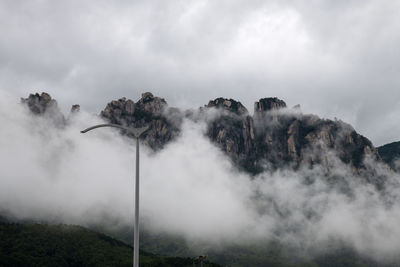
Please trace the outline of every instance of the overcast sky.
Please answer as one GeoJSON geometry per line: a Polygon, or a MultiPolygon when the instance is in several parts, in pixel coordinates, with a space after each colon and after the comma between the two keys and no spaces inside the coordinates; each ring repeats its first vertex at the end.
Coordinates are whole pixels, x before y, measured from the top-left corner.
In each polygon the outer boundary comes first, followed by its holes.
{"type": "Polygon", "coordinates": [[[134,1],[130,0],[106,1],[0,0],[0,88],[21,97],[30,93],[47,91],[55,98],[66,113],[71,105],[78,103],[88,112],[99,113],[109,101],[124,96],[136,101],[145,90],[166,99],[170,105],[183,108],[203,106],[211,99],[222,96],[239,100],[252,112],[254,101],[263,97],[276,96],[286,101],[289,106],[300,104],[304,113],[314,113],[326,118],[339,118],[352,124],[359,132],[372,140],[377,145],[400,140],[400,1],[394,0],[355,0],[241,1],[134,1]]]}

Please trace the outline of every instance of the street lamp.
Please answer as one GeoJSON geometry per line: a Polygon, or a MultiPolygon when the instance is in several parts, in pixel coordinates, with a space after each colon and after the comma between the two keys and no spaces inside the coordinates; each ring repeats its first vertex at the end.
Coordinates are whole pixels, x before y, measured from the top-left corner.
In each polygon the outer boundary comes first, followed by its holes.
{"type": "Polygon", "coordinates": [[[133,134],[136,138],[136,171],[135,194],[135,209],[134,230],[134,242],[133,246],[134,250],[133,255],[133,267],[139,267],[139,139],[142,134],[150,128],[147,126],[139,128],[130,128],[115,124],[99,124],[101,125],[96,125],[88,128],[80,132],[85,133],[89,131],[97,128],[106,127],[113,127],[122,129],[133,134]]]}

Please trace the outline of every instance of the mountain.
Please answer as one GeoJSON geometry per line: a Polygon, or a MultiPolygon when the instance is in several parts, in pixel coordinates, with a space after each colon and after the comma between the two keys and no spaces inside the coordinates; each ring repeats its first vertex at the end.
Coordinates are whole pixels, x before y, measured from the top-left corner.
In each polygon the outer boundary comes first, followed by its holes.
{"type": "MultiPolygon", "coordinates": [[[[67,225],[54,225],[31,223],[22,224],[5,222],[0,222],[0,267],[29,266],[132,266],[132,247],[120,241],[106,235],[79,226],[67,225]]],[[[218,252],[212,252],[209,256],[225,266],[277,266],[290,267],[301,266],[305,267],[332,266],[383,266],[372,260],[358,254],[348,247],[340,250],[333,250],[310,259],[290,257],[287,250],[278,244],[271,243],[267,245],[228,248],[218,252]],[[249,255],[243,258],[243,254],[249,255]]],[[[140,266],[163,267],[173,266],[178,267],[200,266],[199,258],[185,257],[168,257],[140,251],[140,266]]],[[[203,267],[215,267],[222,266],[204,259],[203,267]]],[[[169,241],[164,238],[153,246],[160,246],[160,243],[169,241]]]]}
{"type": "MultiPolygon", "coordinates": [[[[389,263],[385,264],[378,262],[367,255],[358,253],[354,248],[345,244],[333,244],[322,252],[311,255],[298,254],[292,249],[277,242],[264,243],[254,244],[228,245],[223,248],[216,249],[211,248],[205,252],[210,260],[225,266],[233,267],[248,266],[291,267],[326,267],[330,266],[335,267],[339,266],[354,267],[354,266],[361,267],[373,266],[378,267],[393,267],[398,265],[389,263]]],[[[146,235],[141,235],[142,241],[141,247],[145,248],[150,251],[167,253],[164,255],[178,255],[185,258],[186,254],[181,251],[186,249],[185,242],[173,237],[166,235],[158,235],[152,238],[146,235]]]]}
{"type": "MultiPolygon", "coordinates": [[[[6,267],[25,266],[132,266],[132,247],[122,242],[100,233],[95,232],[79,226],[66,225],[22,224],[0,222],[0,266],[6,267]]],[[[165,257],[141,251],[140,252],[140,266],[193,266],[194,263],[200,264],[198,259],[174,257],[165,257]]],[[[219,265],[205,261],[203,266],[218,267],[219,265]]]]}
{"type": "MultiPolygon", "coordinates": [[[[339,120],[322,119],[315,115],[303,114],[298,106],[288,109],[285,102],[275,97],[269,98],[263,98],[255,102],[253,115],[239,102],[233,99],[219,98],[210,101],[204,107],[183,111],[169,106],[164,99],[147,92],[136,102],[129,99],[123,98],[109,102],[104,109],[100,112],[100,116],[111,123],[123,125],[130,127],[142,127],[147,124],[150,128],[143,136],[144,142],[155,151],[159,150],[179,136],[183,120],[187,119],[207,125],[206,136],[217,146],[224,151],[239,169],[252,174],[284,168],[312,168],[320,165],[328,175],[335,166],[336,157],[344,164],[350,167],[355,176],[368,176],[368,181],[380,187],[383,183],[384,178],[375,176],[374,170],[365,165],[364,159],[368,158],[382,163],[379,153],[370,140],[356,132],[352,126],[339,120]]],[[[57,106],[57,102],[46,93],[41,94],[32,94],[26,99],[22,98],[22,102],[35,114],[50,117],[58,126],[66,122],[57,106]]],[[[71,109],[71,113],[79,111],[79,105],[74,105],[71,109]]]]}
{"type": "Polygon", "coordinates": [[[379,187],[383,184],[383,177],[376,177],[374,171],[364,164],[364,159],[368,158],[381,162],[378,152],[370,140],[356,132],[352,126],[339,120],[322,119],[315,115],[303,114],[298,106],[293,108],[289,109],[284,101],[277,98],[263,98],[255,102],[253,115],[239,102],[233,99],[219,98],[212,100],[206,105],[197,109],[182,111],[176,108],[169,107],[166,101],[149,93],[144,93],[137,102],[124,98],[109,102],[100,114],[105,119],[112,123],[121,124],[131,127],[151,126],[144,136],[144,142],[154,150],[160,150],[167,144],[179,136],[183,120],[187,119],[207,124],[206,135],[213,143],[226,153],[239,169],[252,174],[284,168],[310,168],[321,165],[327,174],[335,167],[333,156],[350,167],[354,175],[369,176],[368,180],[379,187]]]}
{"type": "MultiPolygon", "coordinates": [[[[154,96],[150,93],[144,93],[140,99],[136,101],[124,98],[112,101],[100,112],[100,116],[109,122],[134,127],[151,126],[143,137],[143,142],[156,153],[179,137],[186,120],[204,125],[204,135],[230,158],[239,171],[251,174],[250,179],[262,172],[271,172],[277,170],[298,170],[301,175],[303,170],[317,170],[316,179],[327,178],[328,186],[336,189],[332,184],[341,182],[340,171],[350,179],[360,178],[380,189],[385,182],[385,178],[377,174],[375,166],[383,162],[377,150],[367,138],[357,133],[350,125],[338,120],[327,120],[311,114],[303,114],[298,106],[289,109],[285,102],[275,97],[263,98],[255,102],[253,115],[240,102],[233,99],[219,98],[210,101],[202,107],[186,110],[169,107],[165,99],[154,96]]],[[[280,244],[270,243],[268,240],[260,244],[229,245],[220,251],[206,250],[211,260],[229,266],[301,266],[379,266],[365,255],[360,255],[348,244],[309,258],[298,258],[290,249],[280,244]]],[[[142,235],[141,248],[155,254],[186,257],[193,255],[182,240],[175,240],[164,233],[159,236],[142,235]]],[[[37,115],[51,118],[56,124],[65,125],[70,120],[61,117],[55,101],[46,93],[31,95],[22,101],[30,111],[37,115]]],[[[318,220],[318,212],[315,216],[312,210],[306,211],[308,217],[318,220]]],[[[119,236],[117,237],[130,243],[131,233],[127,237],[119,236]]],[[[282,218],[286,216],[277,205],[276,210],[282,218]]],[[[307,175],[304,183],[307,187],[312,182],[307,175]]],[[[70,112],[79,112],[79,106],[74,105],[70,112]]],[[[382,196],[388,195],[385,190],[375,191],[382,196]]],[[[355,197],[343,190],[347,198],[355,197]]],[[[352,186],[360,186],[358,182],[352,186]]],[[[263,195],[255,195],[262,199],[263,195]]],[[[271,199],[270,203],[276,203],[271,199]]]]}
{"type": "Polygon", "coordinates": [[[257,172],[264,171],[266,166],[276,169],[290,166],[296,169],[302,166],[310,167],[319,164],[329,170],[330,166],[328,151],[333,151],[343,163],[351,165],[357,174],[364,169],[363,159],[368,156],[378,160],[379,156],[376,150],[368,139],[358,134],[351,126],[340,121],[334,121],[322,119],[314,115],[303,115],[297,108],[291,110],[286,108],[286,103],[278,98],[262,98],[254,104],[254,115],[250,116],[246,110],[238,114],[233,106],[242,106],[240,102],[224,99],[217,99],[208,103],[207,108],[216,107],[225,111],[223,115],[211,122],[208,128],[208,136],[224,150],[230,156],[248,171],[257,172]]]}
{"type": "Polygon", "coordinates": [[[400,142],[394,142],[381,146],[377,148],[380,155],[383,161],[387,163],[392,169],[396,170],[400,169],[398,165],[396,165],[396,160],[400,159],[400,142]]]}

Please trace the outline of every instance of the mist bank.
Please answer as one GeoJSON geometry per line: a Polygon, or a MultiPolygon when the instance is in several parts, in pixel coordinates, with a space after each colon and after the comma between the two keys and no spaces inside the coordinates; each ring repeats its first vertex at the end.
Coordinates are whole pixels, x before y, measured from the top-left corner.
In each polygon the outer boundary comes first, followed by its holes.
{"type": "MultiPolygon", "coordinates": [[[[295,168],[285,165],[281,168],[267,167],[257,174],[240,171],[231,156],[207,136],[209,129],[207,122],[225,114],[213,108],[210,112],[201,112],[180,119],[179,133],[157,150],[143,144],[141,151],[141,220],[149,230],[155,233],[167,233],[183,236],[187,243],[219,248],[227,246],[273,241],[306,251],[320,252],[333,240],[338,240],[356,249],[359,253],[369,255],[380,261],[395,261],[400,249],[400,233],[399,176],[374,157],[364,157],[362,163],[366,172],[356,173],[352,164],[346,164],[332,148],[324,156],[329,164],[329,174],[325,165],[316,163],[311,166],[302,164],[295,168]],[[385,177],[384,186],[378,188],[375,183],[369,182],[372,178],[385,177]]],[[[115,228],[130,226],[133,219],[133,184],[135,151],[134,140],[113,129],[98,130],[82,135],[80,131],[89,126],[106,122],[100,117],[82,111],[69,114],[61,126],[54,123],[54,116],[34,115],[26,105],[20,103],[16,97],[0,91],[0,123],[5,126],[0,128],[0,173],[0,213],[19,220],[33,220],[87,225],[104,223],[115,228]]],[[[307,150],[310,155],[322,152],[317,148],[307,150]]]]}

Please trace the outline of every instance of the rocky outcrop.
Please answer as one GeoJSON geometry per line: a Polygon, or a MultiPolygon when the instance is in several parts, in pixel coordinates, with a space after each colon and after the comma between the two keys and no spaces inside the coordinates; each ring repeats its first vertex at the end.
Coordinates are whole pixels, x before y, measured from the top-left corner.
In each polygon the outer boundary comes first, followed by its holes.
{"type": "Polygon", "coordinates": [[[254,107],[254,113],[257,114],[262,114],[266,112],[268,112],[272,110],[276,110],[284,108],[286,108],[286,103],[282,100],[279,99],[275,97],[271,98],[263,98],[261,99],[257,102],[255,102],[254,107]]]}
{"type": "MultiPolygon", "coordinates": [[[[321,165],[328,171],[333,167],[332,154],[340,159],[343,163],[351,165],[355,173],[359,173],[364,169],[363,160],[366,156],[379,159],[377,151],[368,139],[358,134],[351,126],[340,121],[323,120],[313,115],[304,115],[299,113],[299,108],[288,110],[285,102],[277,98],[264,98],[255,103],[254,117],[249,116],[246,112],[238,113],[235,109],[231,111],[226,105],[217,103],[224,103],[227,99],[218,98],[206,107],[219,107],[224,112],[208,124],[207,135],[240,166],[247,171],[255,173],[268,169],[276,169],[284,167],[296,168],[303,167],[312,167],[316,165],[321,165]]],[[[239,107],[241,102],[236,102],[239,107]]]]}
{"type": "Polygon", "coordinates": [[[210,100],[208,104],[204,107],[209,108],[214,108],[219,109],[226,113],[228,112],[228,114],[232,113],[240,116],[248,114],[248,112],[246,108],[239,102],[232,99],[218,98],[214,100],[210,100]]]}
{"type": "Polygon", "coordinates": [[[382,158],[382,160],[388,164],[392,169],[398,172],[400,172],[400,142],[393,142],[388,144],[381,146],[377,148],[379,153],[382,158]]]}
{"type": "MultiPolygon", "coordinates": [[[[211,101],[197,111],[190,111],[182,112],[175,108],[170,108],[163,98],[156,97],[149,93],[143,93],[141,98],[137,102],[124,98],[109,102],[100,115],[109,122],[130,127],[142,127],[146,125],[151,128],[143,135],[144,142],[155,151],[162,149],[167,143],[173,140],[179,135],[183,118],[190,119],[196,121],[203,120],[207,125],[206,136],[232,159],[236,166],[245,171],[256,174],[262,171],[283,168],[312,168],[317,165],[322,167],[328,172],[334,169],[336,158],[348,165],[357,174],[364,173],[367,169],[364,163],[365,157],[381,160],[377,151],[369,140],[356,132],[351,126],[341,121],[322,119],[314,115],[302,115],[298,106],[289,110],[285,102],[277,98],[262,98],[254,104],[254,116],[250,115],[246,108],[239,102],[232,99],[220,98],[211,101]],[[208,112],[213,115],[208,116],[208,112]]],[[[57,103],[46,93],[31,95],[26,99],[22,100],[34,114],[61,114],[57,107],[57,103]]],[[[74,105],[71,111],[75,114],[79,109],[79,105],[74,105]]]]}
{"type": "Polygon", "coordinates": [[[271,117],[274,121],[278,121],[279,118],[277,112],[281,109],[282,109],[286,108],[286,104],[284,101],[279,99],[275,97],[271,98],[263,98],[256,102],[255,101],[254,108],[254,119],[257,120],[262,120],[265,118],[266,114],[272,115],[271,117]]]}
{"type": "Polygon", "coordinates": [[[255,165],[254,164],[255,159],[254,157],[255,141],[254,122],[252,118],[248,113],[247,109],[239,102],[232,99],[218,98],[211,101],[205,107],[205,113],[208,109],[215,108],[219,112],[219,116],[215,116],[213,120],[209,121],[206,133],[208,137],[222,149],[233,161],[246,170],[254,172],[255,165]]]}
{"type": "Polygon", "coordinates": [[[21,98],[21,103],[25,104],[33,114],[44,116],[50,118],[51,121],[57,125],[60,126],[65,124],[65,119],[62,113],[58,107],[57,101],[53,99],[48,93],[43,92],[40,94],[38,93],[34,94],[30,94],[28,98],[21,98]]]}
{"type": "Polygon", "coordinates": [[[70,113],[74,114],[72,113],[76,113],[80,111],[80,105],[76,104],[74,105],[72,105],[70,112],[70,113]]]}
{"type": "Polygon", "coordinates": [[[158,150],[163,148],[165,144],[174,139],[178,135],[181,121],[175,117],[175,119],[169,119],[178,111],[175,109],[168,108],[167,102],[163,98],[155,97],[152,94],[147,92],[142,94],[142,97],[136,103],[130,99],[122,98],[118,100],[111,101],[101,113],[101,116],[112,123],[123,125],[130,127],[142,127],[146,125],[150,127],[148,131],[143,136],[144,142],[150,146],[154,150],[158,150]]]}
{"type": "MultiPolygon", "coordinates": [[[[379,159],[377,151],[368,139],[360,135],[349,125],[340,121],[325,120],[313,115],[304,115],[299,112],[299,107],[289,110],[285,102],[276,98],[262,98],[254,104],[254,116],[249,115],[247,109],[239,102],[232,99],[220,98],[212,100],[202,108],[195,120],[208,118],[206,135],[231,158],[234,163],[242,169],[253,174],[269,169],[309,167],[320,165],[324,167],[328,173],[334,167],[332,159],[333,154],[345,164],[349,164],[356,173],[360,173],[364,169],[363,160],[366,156],[379,159]],[[204,113],[216,109],[217,115],[212,116],[211,121],[204,113]]],[[[136,103],[125,98],[110,102],[100,114],[112,123],[120,124],[134,127],[149,125],[150,129],[144,137],[145,142],[155,150],[159,150],[167,143],[179,135],[181,121],[185,114],[176,109],[169,108],[165,100],[154,96],[150,93],[144,93],[136,103]]],[[[193,119],[191,115],[186,117],[193,119]]]]}
{"type": "Polygon", "coordinates": [[[30,94],[28,98],[21,98],[21,102],[27,105],[31,112],[35,114],[43,114],[47,111],[45,110],[51,109],[55,107],[57,107],[57,102],[53,99],[51,97],[48,93],[42,92],[39,96],[39,93],[34,94],[30,94]]]}

